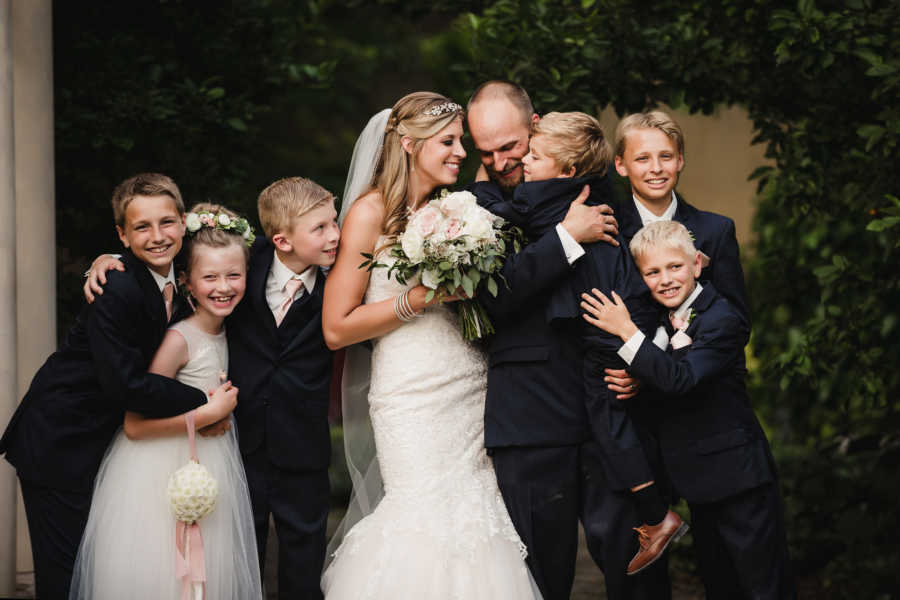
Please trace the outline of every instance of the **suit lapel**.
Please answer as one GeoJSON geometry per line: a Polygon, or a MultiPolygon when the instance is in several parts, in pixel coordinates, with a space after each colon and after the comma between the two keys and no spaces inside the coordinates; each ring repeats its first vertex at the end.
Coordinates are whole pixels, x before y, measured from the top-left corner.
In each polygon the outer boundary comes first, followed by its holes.
{"type": "Polygon", "coordinates": [[[620,233],[628,243],[642,226],[642,221],[635,205],[633,197],[629,196],[625,201],[620,204],[618,213],[614,216],[618,219],[619,223],[620,233]]]}
{"type": "Polygon", "coordinates": [[[160,330],[164,330],[167,324],[165,306],[162,295],[153,277],[150,273],[147,266],[136,258],[131,251],[126,249],[122,255],[122,260],[129,272],[133,273],[147,301],[144,305],[148,316],[160,330]]]}

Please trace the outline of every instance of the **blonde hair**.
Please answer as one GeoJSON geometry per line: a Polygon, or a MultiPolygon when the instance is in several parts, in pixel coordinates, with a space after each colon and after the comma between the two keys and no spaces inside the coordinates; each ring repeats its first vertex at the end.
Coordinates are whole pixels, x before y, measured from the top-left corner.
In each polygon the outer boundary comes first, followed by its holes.
{"type": "Polygon", "coordinates": [[[697,254],[697,250],[694,244],[692,235],[684,225],[676,221],[657,221],[642,227],[634,236],[629,245],[629,249],[635,262],[639,262],[641,257],[649,250],[661,248],[679,250],[692,260],[697,254]]]}
{"type": "MultiPolygon", "coordinates": [[[[207,246],[217,248],[225,247],[235,244],[241,248],[244,254],[245,262],[249,262],[249,248],[241,233],[234,231],[227,231],[219,228],[203,225],[193,233],[189,232],[185,237],[183,248],[185,279],[189,278],[191,269],[194,262],[196,249],[200,246],[207,246]]],[[[226,214],[233,220],[240,218],[236,213],[221,205],[206,202],[195,204],[189,212],[195,213],[206,212],[216,214],[226,214]]]]}
{"type": "Polygon", "coordinates": [[[285,233],[292,230],[298,218],[310,211],[328,202],[334,203],[335,199],[334,195],[310,179],[299,177],[291,177],[278,180],[266,187],[260,194],[258,198],[258,214],[263,231],[267,238],[271,239],[276,233],[285,233]]]}
{"type": "Polygon", "coordinates": [[[125,180],[114,189],[111,201],[115,224],[120,227],[125,227],[125,214],[128,206],[136,196],[168,196],[173,199],[177,212],[182,217],[185,213],[184,203],[178,187],[170,177],[157,173],[141,173],[125,180]]]}
{"type": "Polygon", "coordinates": [[[685,148],[683,131],[676,121],[666,113],[661,111],[650,111],[650,112],[630,114],[620,121],[615,131],[615,148],[616,156],[623,157],[625,150],[625,139],[628,132],[637,129],[657,129],[661,131],[675,143],[678,153],[684,155],[685,148]]]}
{"type": "Polygon", "coordinates": [[[407,220],[407,208],[411,167],[425,141],[438,133],[454,121],[463,117],[463,109],[444,96],[431,92],[414,92],[400,99],[394,106],[387,121],[382,149],[373,177],[373,186],[381,195],[385,213],[381,231],[391,243],[405,228],[407,220]],[[404,136],[414,140],[412,152],[408,154],[404,149],[401,141],[404,136]]]}
{"type": "Polygon", "coordinates": [[[563,173],[575,168],[574,176],[578,177],[592,173],[605,174],[612,159],[612,150],[597,119],[585,113],[579,112],[551,112],[546,115],[532,127],[532,137],[540,135],[550,143],[546,153],[557,163],[563,173]]]}

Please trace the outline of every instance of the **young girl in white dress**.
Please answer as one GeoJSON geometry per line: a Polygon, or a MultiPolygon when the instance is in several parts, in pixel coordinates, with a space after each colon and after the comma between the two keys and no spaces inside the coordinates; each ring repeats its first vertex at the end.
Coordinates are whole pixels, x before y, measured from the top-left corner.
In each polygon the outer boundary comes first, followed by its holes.
{"type": "MultiPolygon", "coordinates": [[[[533,599],[540,596],[524,562],[525,549],[510,520],[483,442],[487,363],[481,350],[463,340],[455,312],[442,304],[455,298],[426,300],[426,288],[416,279],[403,284],[388,276],[388,268],[359,269],[362,254],[374,255],[385,264],[392,262],[386,249],[404,229],[409,211],[417,209],[438,187],[455,184],[463,157],[462,107],[437,94],[419,91],[403,98],[375,124],[377,167],[367,172],[356,151],[353,163],[362,167],[365,188],[344,219],[341,248],[325,285],[323,308],[323,333],[333,349],[371,339],[373,346],[368,396],[361,398],[371,417],[377,465],[353,483],[355,503],[349,514],[366,515],[347,531],[321,581],[326,600],[464,600],[533,599]]],[[[351,412],[345,408],[345,439],[349,439],[348,418],[351,412]]],[[[360,193],[348,193],[344,202],[352,202],[360,193]]],[[[367,146],[362,135],[357,150],[367,146]]]]}
{"type": "MultiPolygon", "coordinates": [[[[97,475],[90,513],[75,565],[70,600],[177,600],[182,597],[183,581],[176,576],[176,523],[166,495],[169,476],[190,461],[185,416],[162,419],[149,419],[127,412],[124,425],[109,448],[97,475]]],[[[149,371],[174,378],[207,392],[219,386],[228,368],[228,352],[223,321],[245,294],[248,245],[240,233],[211,219],[200,221],[189,215],[200,227],[185,240],[185,282],[196,312],[170,327],[151,364],[149,371]]],[[[251,508],[244,471],[231,415],[235,403],[209,403],[195,410],[196,429],[214,425],[225,434],[210,437],[196,436],[196,449],[199,460],[218,482],[218,496],[214,510],[198,522],[202,538],[206,577],[205,587],[187,583],[192,600],[200,597],[218,600],[261,599],[261,586],[251,508]]],[[[202,204],[193,207],[192,213],[226,214],[236,224],[237,215],[217,205],[202,204]]]]}

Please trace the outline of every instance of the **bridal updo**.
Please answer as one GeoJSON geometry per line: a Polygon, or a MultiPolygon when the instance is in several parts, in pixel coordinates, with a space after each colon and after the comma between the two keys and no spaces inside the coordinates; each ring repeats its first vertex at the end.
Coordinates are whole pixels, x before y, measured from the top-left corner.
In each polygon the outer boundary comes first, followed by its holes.
{"type": "Polygon", "coordinates": [[[393,107],[387,122],[382,150],[373,178],[373,186],[382,196],[385,212],[382,230],[389,240],[394,239],[406,226],[410,170],[424,141],[438,133],[455,120],[463,117],[462,108],[444,96],[431,92],[414,92],[400,99],[393,107]],[[401,142],[404,136],[414,140],[412,153],[405,152],[401,142]]]}

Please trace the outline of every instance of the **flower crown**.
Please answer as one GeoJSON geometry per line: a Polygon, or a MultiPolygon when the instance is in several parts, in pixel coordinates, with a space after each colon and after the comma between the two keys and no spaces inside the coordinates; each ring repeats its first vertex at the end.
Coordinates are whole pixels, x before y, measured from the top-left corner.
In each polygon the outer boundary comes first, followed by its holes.
{"type": "Polygon", "coordinates": [[[189,235],[193,235],[203,227],[222,230],[227,232],[240,234],[249,247],[254,242],[255,236],[253,229],[245,218],[241,217],[232,217],[223,212],[214,213],[207,211],[201,211],[197,213],[191,212],[186,215],[186,228],[189,235]]]}

